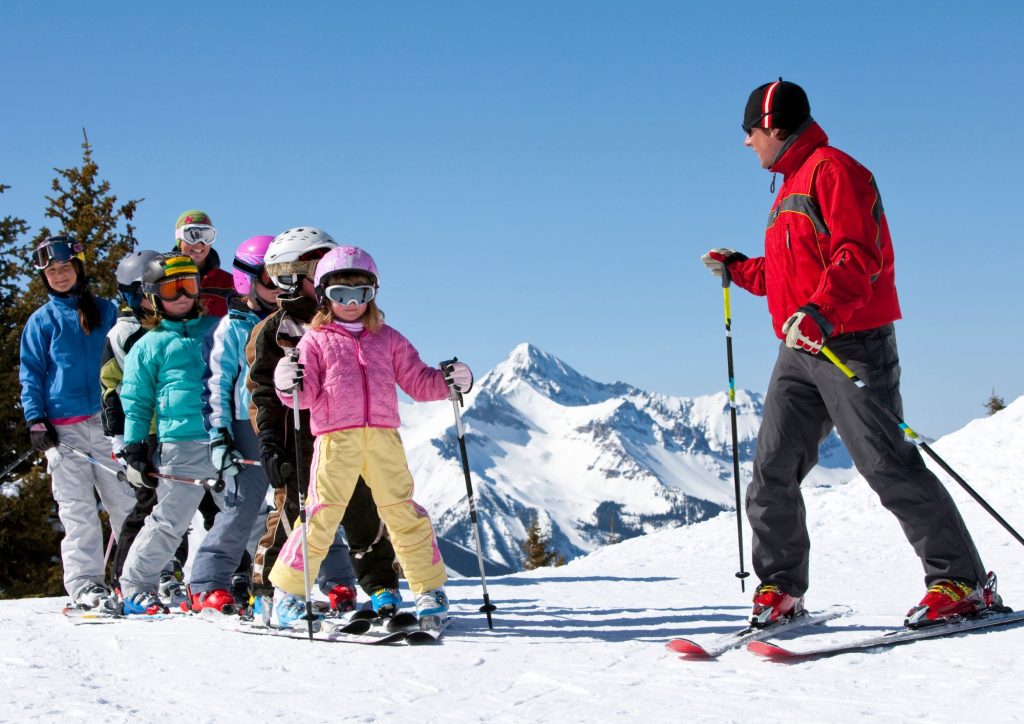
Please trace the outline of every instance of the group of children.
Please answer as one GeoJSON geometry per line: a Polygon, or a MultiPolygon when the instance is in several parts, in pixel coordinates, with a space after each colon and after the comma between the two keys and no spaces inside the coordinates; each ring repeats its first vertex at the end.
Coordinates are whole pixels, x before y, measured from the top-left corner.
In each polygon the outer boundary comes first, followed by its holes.
{"type": "Polygon", "coordinates": [[[408,340],[386,323],[376,301],[380,278],[373,257],[358,247],[339,245],[321,229],[299,226],[276,236],[253,236],[237,246],[232,275],[221,269],[215,249],[216,230],[207,214],[191,209],[177,219],[172,252],[134,251],[119,262],[116,279],[123,306],[120,318],[111,302],[92,296],[82,246],[69,236],[51,236],[36,249],[34,261],[51,298],[27,322],[21,342],[22,403],[34,447],[46,455],[65,536],[62,543],[65,588],[75,605],[141,615],[176,609],[234,614],[247,609],[270,625],[288,627],[305,617],[306,571],[336,612],[357,606],[356,581],[380,616],[392,615],[400,607],[399,570],[405,573],[419,617],[446,615],[445,568],[427,512],[412,500],[413,482],[398,433],[397,385],[416,401],[441,400],[472,388],[473,374],[461,361],[428,367],[408,340]],[[180,583],[190,523],[201,509],[208,529],[193,559],[187,588],[180,583]],[[116,538],[113,587],[108,586],[97,492],[116,538]],[[227,483],[220,494],[197,482],[210,478],[227,483]],[[264,520],[265,500],[273,488],[273,508],[264,520]]]}

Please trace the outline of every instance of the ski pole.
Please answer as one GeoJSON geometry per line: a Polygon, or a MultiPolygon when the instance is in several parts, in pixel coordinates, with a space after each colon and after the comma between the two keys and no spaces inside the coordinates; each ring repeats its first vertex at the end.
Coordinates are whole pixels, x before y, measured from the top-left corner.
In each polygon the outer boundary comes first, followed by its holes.
{"type": "Polygon", "coordinates": [[[468,503],[480,573],[484,604],[478,609],[486,614],[489,629],[494,629],[491,614],[497,607],[490,602],[489,595],[487,591],[484,565],[482,555],[480,530],[472,484],[465,440],[465,433],[460,410],[463,400],[462,395],[450,381],[450,371],[452,364],[458,360],[454,356],[451,360],[441,363],[442,369],[445,373],[449,388],[449,397],[452,402],[462,466],[466,483],[468,503]]]}
{"type": "Polygon", "coordinates": [[[71,446],[63,442],[59,442],[59,446],[64,448],[76,455],[86,460],[95,466],[113,475],[121,482],[128,483],[128,479],[124,471],[110,468],[100,462],[90,454],[71,446]]]}
{"type": "MultiPolygon", "coordinates": [[[[296,454],[296,486],[299,499],[299,513],[301,528],[301,537],[303,556],[303,572],[304,580],[306,616],[309,640],[313,641],[313,617],[310,579],[309,575],[306,496],[302,494],[301,479],[304,466],[301,433],[301,427],[299,393],[298,384],[292,391],[294,433],[294,438],[296,454]]],[[[286,351],[286,354],[291,354],[295,348],[286,351]]],[[[295,351],[296,357],[299,352],[295,351]]]]}
{"type": "Polygon", "coordinates": [[[729,384],[729,400],[731,424],[732,454],[735,497],[739,561],[739,571],[734,575],[741,580],[741,592],[745,592],[745,580],[750,574],[744,570],[744,554],[739,457],[738,446],[737,414],[734,367],[731,327],[730,276],[727,270],[723,266],[721,278],[723,291],[728,380],[729,384]]]}
{"type": "Polygon", "coordinates": [[[18,466],[30,457],[37,452],[34,448],[30,448],[20,455],[1,472],[0,473],[0,479],[5,477],[18,466]]]}
{"type": "MultiPolygon", "coordinates": [[[[224,483],[213,478],[195,479],[149,471],[148,475],[156,479],[163,479],[185,484],[196,485],[218,493],[224,490],[224,483]]],[[[96,466],[115,476],[119,481],[130,484],[124,470],[115,470],[106,466],[87,453],[60,441],[59,445],[96,466]]]]}
{"type": "Polygon", "coordinates": [[[114,532],[112,527],[106,548],[104,558],[104,570],[106,568],[115,544],[116,538],[114,532]]]}
{"type": "Polygon", "coordinates": [[[1012,527],[957,473],[905,422],[889,409],[865,383],[827,347],[823,345],[821,352],[848,377],[856,386],[866,392],[868,396],[883,413],[897,424],[910,441],[927,454],[968,493],[980,505],[1019,542],[1024,546],[1024,538],[1012,527]]]}
{"type": "MultiPolygon", "coordinates": [[[[213,478],[190,478],[156,472],[149,472],[148,475],[156,479],[167,480],[185,484],[199,486],[216,493],[222,492],[225,487],[224,481],[213,478]]],[[[123,471],[120,475],[124,475],[123,471]]]]}

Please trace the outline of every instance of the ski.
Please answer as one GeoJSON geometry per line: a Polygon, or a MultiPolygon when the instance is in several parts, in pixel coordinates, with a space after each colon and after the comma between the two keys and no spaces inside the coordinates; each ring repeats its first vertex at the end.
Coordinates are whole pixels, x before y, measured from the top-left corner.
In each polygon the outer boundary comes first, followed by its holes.
{"type": "Polygon", "coordinates": [[[752,641],[747,646],[748,651],[771,660],[784,661],[797,661],[871,649],[894,646],[928,639],[945,637],[967,632],[1009,625],[1024,622],[1024,611],[1014,612],[991,612],[982,614],[976,617],[954,619],[944,623],[939,623],[917,628],[905,628],[895,629],[882,634],[859,639],[850,642],[831,644],[815,648],[799,650],[788,649],[768,641],[752,641]]]}
{"type": "Polygon", "coordinates": [[[152,621],[173,619],[191,615],[181,611],[162,612],[153,614],[126,614],[111,609],[97,608],[90,608],[69,604],[62,609],[63,615],[75,623],[110,623],[120,621],[152,621]]]}
{"type": "MultiPolygon", "coordinates": [[[[370,632],[357,633],[353,632],[343,632],[340,628],[329,631],[322,630],[313,634],[313,641],[333,643],[346,643],[368,645],[384,645],[401,643],[407,634],[403,631],[374,633],[370,632]]],[[[308,632],[302,628],[289,628],[283,629],[259,626],[239,626],[231,629],[245,634],[270,636],[303,640],[310,640],[308,632]]]]}
{"type": "Polygon", "coordinates": [[[405,643],[412,646],[423,645],[429,645],[438,643],[448,627],[453,623],[453,617],[447,616],[442,619],[436,616],[427,616],[419,620],[419,629],[410,631],[406,634],[405,643]]]}
{"type": "Polygon", "coordinates": [[[837,608],[830,610],[812,613],[806,611],[791,619],[787,619],[761,628],[747,626],[731,633],[718,637],[703,645],[687,638],[675,638],[665,644],[669,650],[689,658],[711,659],[716,658],[725,652],[752,642],[771,637],[781,632],[823,623],[850,614],[851,608],[837,608]]]}

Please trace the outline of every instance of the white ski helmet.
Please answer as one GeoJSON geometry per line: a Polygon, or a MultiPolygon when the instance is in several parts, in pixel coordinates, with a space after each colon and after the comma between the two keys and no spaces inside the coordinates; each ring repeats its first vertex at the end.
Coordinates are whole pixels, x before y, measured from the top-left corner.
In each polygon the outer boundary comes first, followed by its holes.
{"type": "Polygon", "coordinates": [[[287,292],[297,291],[303,276],[312,279],[317,260],[301,261],[301,257],[317,249],[329,250],[337,246],[337,242],[326,232],[319,228],[306,226],[288,229],[274,238],[267,250],[264,260],[267,272],[276,286],[287,292]]]}

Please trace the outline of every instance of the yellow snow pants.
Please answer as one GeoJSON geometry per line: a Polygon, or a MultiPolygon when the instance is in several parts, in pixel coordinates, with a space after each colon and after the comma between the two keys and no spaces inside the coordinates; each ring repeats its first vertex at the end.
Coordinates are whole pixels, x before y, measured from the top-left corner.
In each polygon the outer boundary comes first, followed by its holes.
{"type": "MultiPolygon", "coordinates": [[[[361,474],[371,491],[381,519],[385,525],[411,590],[416,594],[442,586],[448,578],[427,511],[412,500],[413,484],[401,439],[396,429],[367,427],[334,431],[316,438],[309,491],[306,501],[309,578],[314,581],[361,474]]],[[[304,596],[303,560],[301,522],[297,520],[268,578],[275,586],[295,595],[304,596]]]]}

